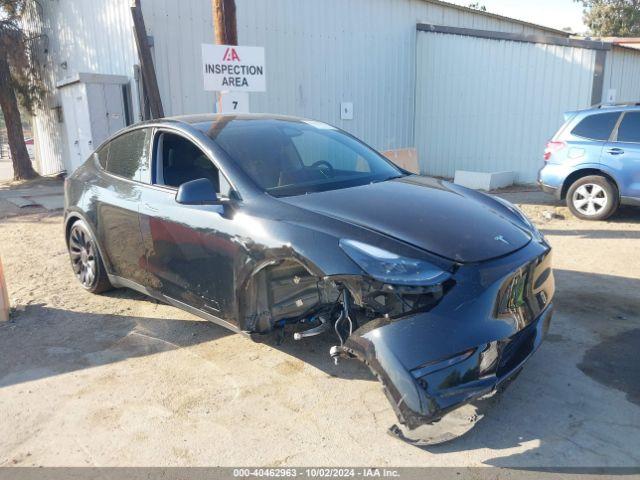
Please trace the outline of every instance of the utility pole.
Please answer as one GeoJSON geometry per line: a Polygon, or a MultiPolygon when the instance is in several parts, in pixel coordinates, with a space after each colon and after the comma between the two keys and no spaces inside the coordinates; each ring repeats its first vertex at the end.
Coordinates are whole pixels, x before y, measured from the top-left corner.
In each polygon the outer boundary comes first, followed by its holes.
{"type": "MultiPolygon", "coordinates": [[[[236,9],[235,0],[212,0],[213,26],[214,24],[215,42],[219,45],[238,45],[237,30],[236,9]]],[[[230,119],[230,117],[215,121],[216,128],[223,129],[230,119]]],[[[228,92],[218,92],[217,97],[218,106],[217,111],[222,112],[222,95],[228,94],[228,92]]]]}
{"type": "Polygon", "coordinates": [[[140,0],[133,0],[130,8],[133,20],[135,41],[137,46],[145,93],[149,100],[150,111],[153,118],[160,118],[164,117],[164,112],[160,95],[152,56],[144,22],[140,0]]]}
{"type": "Polygon", "coordinates": [[[238,45],[237,31],[236,10],[235,0],[212,0],[212,5],[213,19],[215,34],[215,40],[218,45],[238,45]]]}

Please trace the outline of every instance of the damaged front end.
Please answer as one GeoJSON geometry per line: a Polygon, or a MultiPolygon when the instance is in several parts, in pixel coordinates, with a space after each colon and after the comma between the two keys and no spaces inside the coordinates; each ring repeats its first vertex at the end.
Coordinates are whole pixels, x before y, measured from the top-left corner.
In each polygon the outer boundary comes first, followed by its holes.
{"type": "MultiPolygon", "coordinates": [[[[245,292],[246,303],[243,309],[244,329],[255,337],[274,332],[283,340],[288,325],[296,340],[330,331],[336,335],[338,342],[330,351],[331,357],[356,359],[366,364],[380,381],[400,423],[389,430],[399,438],[417,444],[433,444],[452,439],[469,430],[482,415],[496,393],[517,376],[525,362],[539,346],[548,328],[553,308],[554,281],[550,263],[550,248],[544,243],[533,242],[514,254],[477,264],[453,264],[446,270],[424,262],[391,259],[371,275],[322,275],[295,259],[282,259],[266,264],[254,274],[245,292]]],[[[356,243],[354,250],[344,249],[360,265],[365,261],[357,257],[365,249],[356,243]]],[[[384,251],[364,251],[371,255],[384,256],[384,251]]]]}

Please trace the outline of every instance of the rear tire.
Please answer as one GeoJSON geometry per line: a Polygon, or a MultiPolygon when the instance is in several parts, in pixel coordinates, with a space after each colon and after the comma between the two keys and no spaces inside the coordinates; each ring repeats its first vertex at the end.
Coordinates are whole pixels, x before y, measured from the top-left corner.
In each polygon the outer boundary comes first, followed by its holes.
{"type": "Polygon", "coordinates": [[[566,196],[566,203],[572,214],[578,218],[585,220],[603,220],[611,216],[617,209],[619,205],[619,198],[616,186],[608,178],[598,175],[592,175],[580,178],[571,185],[566,196]]]}
{"type": "Polygon", "coordinates": [[[78,220],[74,222],[69,230],[67,241],[71,264],[73,271],[83,288],[92,293],[98,294],[104,292],[113,288],[109,280],[97,246],[97,243],[86,223],[82,220],[78,220]]]}

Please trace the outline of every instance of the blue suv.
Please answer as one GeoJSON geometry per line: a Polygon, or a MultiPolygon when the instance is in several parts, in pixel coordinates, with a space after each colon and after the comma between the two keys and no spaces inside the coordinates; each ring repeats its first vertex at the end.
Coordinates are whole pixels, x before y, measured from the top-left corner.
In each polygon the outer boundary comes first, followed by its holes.
{"type": "Polygon", "coordinates": [[[542,190],[566,201],[569,208],[576,217],[587,220],[603,220],[613,214],[621,203],[640,205],[640,102],[610,105],[598,105],[586,110],[566,113],[564,124],[547,145],[544,155],[545,164],[539,173],[538,182],[542,190]]]}

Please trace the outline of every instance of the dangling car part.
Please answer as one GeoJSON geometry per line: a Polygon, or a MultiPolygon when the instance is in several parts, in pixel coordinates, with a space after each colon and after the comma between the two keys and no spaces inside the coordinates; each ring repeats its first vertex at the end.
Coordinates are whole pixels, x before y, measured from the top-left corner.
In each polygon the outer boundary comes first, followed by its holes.
{"type": "Polygon", "coordinates": [[[65,233],[74,270],[85,289],[98,293],[112,287],[130,287],[260,341],[285,340],[292,331],[294,339],[312,342],[320,334],[335,336],[336,344],[329,353],[334,359],[347,358],[363,361],[381,382],[399,421],[389,431],[400,438],[418,444],[439,442],[459,435],[478,419],[489,400],[520,372],[543,338],[552,316],[554,287],[549,244],[520,211],[510,203],[439,180],[409,174],[345,132],[320,122],[277,116],[215,116],[207,115],[158,120],[131,126],[105,142],[65,183],[65,233]]]}
{"type": "MultiPolygon", "coordinates": [[[[448,440],[465,432],[481,417],[494,394],[508,384],[520,371],[523,365],[539,346],[549,327],[553,308],[551,303],[554,287],[548,251],[539,247],[538,255],[513,272],[513,258],[497,259],[480,268],[461,265],[454,277],[456,284],[429,310],[395,318],[379,318],[369,322],[354,332],[340,349],[340,354],[363,361],[380,380],[401,425],[392,427],[393,434],[417,444],[432,444],[448,440]],[[471,409],[457,410],[468,401],[474,403],[471,409]],[[464,288],[470,283],[476,285],[475,289],[464,288]]],[[[520,252],[525,258],[535,244],[520,252]]]]}

